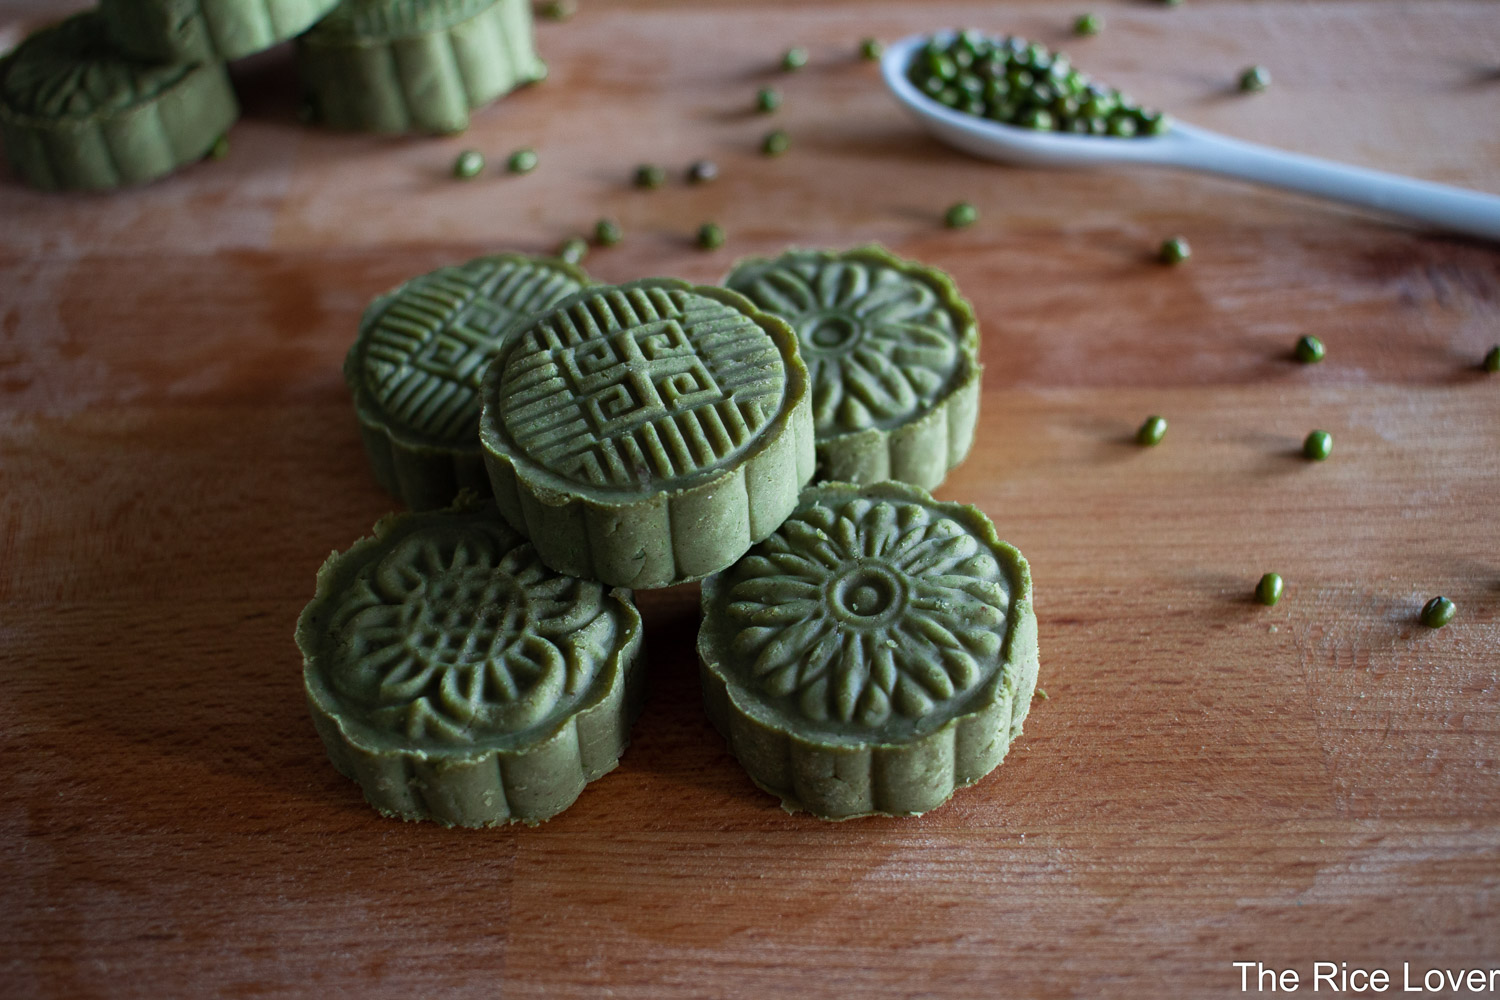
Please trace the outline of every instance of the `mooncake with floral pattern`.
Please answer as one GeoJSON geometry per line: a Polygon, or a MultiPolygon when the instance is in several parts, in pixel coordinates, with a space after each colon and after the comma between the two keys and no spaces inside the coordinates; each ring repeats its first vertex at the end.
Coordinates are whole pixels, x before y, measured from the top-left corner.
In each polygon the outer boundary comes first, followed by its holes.
{"type": "Polygon", "coordinates": [[[705,704],[711,720],[757,785],[781,798],[785,808],[835,820],[867,815],[918,815],[945,803],[957,788],[974,783],[998,766],[1027,716],[1040,668],[1029,565],[1016,549],[998,539],[990,521],[973,506],[934,501],[926,492],[906,484],[886,482],[862,487],[833,483],[808,488],[791,518],[732,567],[703,581],[699,650],[705,704]]]}
{"type": "Polygon", "coordinates": [[[554,573],[540,562],[532,546],[501,519],[492,506],[465,498],[451,510],[392,516],[377,524],[374,535],[329,558],[318,574],[316,594],[299,619],[295,638],[304,657],[304,686],[314,722],[335,768],[359,783],[371,805],[385,815],[469,827],[545,820],[571,805],[589,782],[616,767],[640,704],[642,623],[628,592],[554,573]]]}
{"type": "Polygon", "coordinates": [[[979,331],[972,309],[945,273],[872,246],[845,251],[791,250],[773,259],[753,258],[739,262],[725,279],[725,285],[747,296],[761,308],[787,320],[798,334],[799,350],[810,372],[819,479],[861,483],[895,479],[933,490],[967,454],[973,440],[978,411],[981,367],[977,359],[979,331]]]}

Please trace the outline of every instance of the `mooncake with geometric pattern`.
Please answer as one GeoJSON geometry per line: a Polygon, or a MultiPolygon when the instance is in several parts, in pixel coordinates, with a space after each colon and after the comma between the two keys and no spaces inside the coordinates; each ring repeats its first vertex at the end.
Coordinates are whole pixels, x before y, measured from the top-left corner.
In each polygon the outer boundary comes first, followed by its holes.
{"type": "Polygon", "coordinates": [[[449,505],[461,489],[490,492],[478,441],[479,387],[484,371],[511,325],[590,284],[584,271],[557,259],[514,254],[482,257],[422,275],[377,298],[363,314],[357,339],[345,358],[344,375],[353,397],[364,443],[377,479],[387,490],[416,510],[449,505]]]}
{"type": "Polygon", "coordinates": [[[793,330],[736,293],[668,278],[651,278],[616,286],[597,285],[574,294],[511,332],[483,381],[480,437],[497,505],[508,520],[531,539],[544,562],[561,572],[632,588],[661,587],[693,580],[726,567],[783,521],[813,472],[814,452],[806,370],[798,357],[793,330]]]}

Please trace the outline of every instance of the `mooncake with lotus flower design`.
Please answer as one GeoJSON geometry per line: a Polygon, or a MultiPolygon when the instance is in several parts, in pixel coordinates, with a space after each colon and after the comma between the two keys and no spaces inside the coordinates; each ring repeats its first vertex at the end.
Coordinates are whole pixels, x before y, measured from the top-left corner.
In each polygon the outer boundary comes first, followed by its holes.
{"type": "Polygon", "coordinates": [[[998,539],[990,521],[973,506],[934,501],[925,491],[905,484],[888,482],[864,486],[833,483],[810,487],[787,522],[729,569],[702,582],[703,621],[698,642],[705,704],[711,720],[757,785],[781,798],[784,806],[834,820],[874,814],[918,815],[945,803],[957,788],[977,782],[997,766],[1022,728],[1037,681],[1039,661],[1029,565],[1017,550],[998,539]]]}
{"type": "Polygon", "coordinates": [[[946,274],[873,246],[844,251],[791,250],[773,259],[752,258],[735,265],[724,284],[748,297],[761,308],[787,319],[797,333],[800,352],[810,372],[819,479],[861,483],[893,479],[932,489],[969,453],[977,420],[981,369],[977,360],[978,327],[972,310],[946,274]]]}
{"type": "Polygon", "coordinates": [[[465,497],[451,510],[392,516],[376,526],[374,535],[329,558],[318,574],[316,594],[299,619],[296,638],[303,655],[306,694],[317,729],[337,770],[358,782],[371,805],[385,815],[471,827],[515,821],[539,823],[571,805],[587,783],[616,767],[640,704],[642,625],[630,593],[555,573],[540,562],[533,547],[500,518],[492,505],[465,497]]]}

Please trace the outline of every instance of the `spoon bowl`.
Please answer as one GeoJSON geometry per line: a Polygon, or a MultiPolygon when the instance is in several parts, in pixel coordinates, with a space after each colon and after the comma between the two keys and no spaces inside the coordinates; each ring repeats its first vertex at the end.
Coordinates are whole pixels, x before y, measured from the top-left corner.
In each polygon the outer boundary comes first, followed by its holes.
{"type": "Polygon", "coordinates": [[[1024,166],[1069,168],[1114,165],[1145,164],[1201,171],[1293,191],[1408,218],[1449,230],[1500,241],[1500,197],[1316,158],[1230,138],[1174,120],[1166,134],[1125,138],[1075,134],[1022,127],[954,110],[920,91],[906,76],[913,57],[932,35],[913,35],[887,46],[880,68],[887,88],[935,137],[946,144],[978,157],[1024,166]]]}

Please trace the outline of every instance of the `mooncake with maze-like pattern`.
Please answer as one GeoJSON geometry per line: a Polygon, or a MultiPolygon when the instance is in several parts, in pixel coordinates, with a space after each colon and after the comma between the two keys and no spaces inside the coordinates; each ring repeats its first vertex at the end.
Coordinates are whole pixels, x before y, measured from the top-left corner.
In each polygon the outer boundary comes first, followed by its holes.
{"type": "Polygon", "coordinates": [[[577,293],[513,331],[491,365],[482,388],[481,442],[497,503],[509,521],[530,537],[545,563],[562,572],[635,588],[660,587],[691,580],[724,568],[782,523],[813,471],[814,452],[806,373],[789,327],[731,290],[654,277],[618,286],[596,286],[577,293]]]}
{"type": "Polygon", "coordinates": [[[446,506],[465,487],[484,493],[490,491],[478,441],[479,387],[486,367],[512,324],[591,284],[583,270],[557,259],[502,253],[424,274],[377,298],[363,314],[357,339],[345,358],[344,375],[353,397],[365,447],[379,483],[416,510],[446,506]]]}

